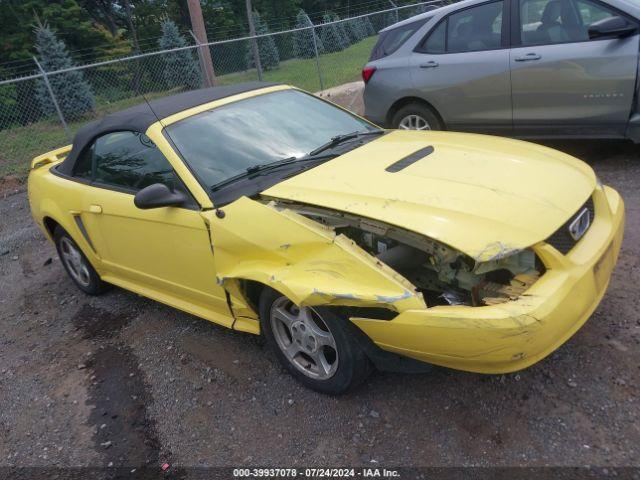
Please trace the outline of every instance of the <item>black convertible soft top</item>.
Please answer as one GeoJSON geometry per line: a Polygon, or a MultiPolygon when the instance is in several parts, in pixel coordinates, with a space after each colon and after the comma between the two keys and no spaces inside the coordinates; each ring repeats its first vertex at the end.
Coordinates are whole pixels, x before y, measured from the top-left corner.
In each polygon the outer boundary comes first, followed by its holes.
{"type": "Polygon", "coordinates": [[[79,154],[96,138],[107,133],[125,130],[129,130],[144,133],[154,123],[176,113],[210,102],[249,91],[277,85],[277,83],[257,82],[251,82],[233,85],[194,90],[140,104],[124,110],[107,115],[101,119],[87,124],[76,133],[71,151],[64,161],[57,168],[58,172],[67,175],[71,175],[79,154]]]}

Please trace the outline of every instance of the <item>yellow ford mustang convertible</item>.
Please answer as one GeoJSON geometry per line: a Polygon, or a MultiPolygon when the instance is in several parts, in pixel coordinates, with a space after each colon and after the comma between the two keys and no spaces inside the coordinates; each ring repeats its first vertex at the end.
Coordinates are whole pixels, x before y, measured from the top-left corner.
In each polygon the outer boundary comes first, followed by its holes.
{"type": "Polygon", "coordinates": [[[55,244],[68,275],[86,294],[99,294],[111,283],[236,330],[264,335],[281,363],[303,384],[325,393],[340,393],[364,379],[372,365],[384,370],[421,370],[427,363],[482,373],[510,372],[530,366],[556,349],[584,324],[603,296],[618,256],[623,234],[624,205],[616,191],[599,183],[591,168],[575,158],[541,146],[487,136],[439,132],[387,131],[312,95],[287,86],[256,83],[186,92],[113,114],[80,130],[72,145],[34,158],[29,178],[29,198],[34,219],[55,244]]]}

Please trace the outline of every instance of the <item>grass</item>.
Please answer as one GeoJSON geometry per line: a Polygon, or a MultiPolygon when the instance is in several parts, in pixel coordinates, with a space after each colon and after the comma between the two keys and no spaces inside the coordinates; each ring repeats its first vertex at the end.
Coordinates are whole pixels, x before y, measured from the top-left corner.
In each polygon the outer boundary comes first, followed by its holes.
{"type": "MultiPolygon", "coordinates": [[[[323,88],[328,88],[360,79],[361,69],[367,61],[377,37],[370,37],[349,47],[343,51],[321,55],[319,61],[321,74],[323,79],[323,88]]],[[[319,81],[316,60],[312,59],[295,59],[281,62],[278,69],[263,72],[263,81],[293,84],[300,88],[313,92],[321,89],[319,81]]],[[[223,85],[257,80],[255,69],[250,71],[230,74],[219,77],[219,83],[223,85]]]]}
{"type": "MultiPolygon", "coordinates": [[[[16,127],[0,131],[0,180],[8,176],[14,176],[21,182],[26,179],[30,162],[35,157],[46,152],[71,143],[59,121],[54,119],[36,122],[23,127],[16,127]]],[[[104,103],[97,106],[97,116],[118,111],[137,104],[143,101],[142,97],[138,96],[114,102],[104,103]]],[[[72,135],[81,127],[94,118],[86,118],[69,124],[69,128],[72,135]]],[[[156,92],[145,95],[151,99],[161,97],[176,91],[167,91],[165,92],[156,92]]]]}
{"type": "Polygon", "coordinates": [[[16,176],[19,180],[25,179],[30,162],[33,157],[69,143],[59,122],[41,121],[25,127],[18,127],[0,131],[0,179],[10,175],[16,176]]]}
{"type": "MultiPolygon", "coordinates": [[[[23,127],[16,127],[0,131],[0,180],[9,175],[17,177],[22,182],[26,177],[30,160],[36,156],[66,144],[70,143],[59,122],[51,120],[34,123],[23,127]]],[[[366,62],[377,37],[370,37],[340,52],[321,55],[319,62],[324,89],[360,79],[361,68],[366,62]]],[[[312,59],[294,59],[281,62],[277,69],[264,72],[263,81],[291,84],[312,92],[321,89],[319,81],[316,60],[312,59]]],[[[107,103],[98,103],[96,110],[98,116],[120,110],[141,103],[142,97],[133,97],[119,101],[107,103]]],[[[219,86],[257,80],[256,70],[223,75],[217,78],[219,86]]],[[[168,95],[176,91],[162,91],[148,94],[146,98],[156,98],[168,95]]],[[[72,134],[90,118],[69,124],[72,134]]]]}

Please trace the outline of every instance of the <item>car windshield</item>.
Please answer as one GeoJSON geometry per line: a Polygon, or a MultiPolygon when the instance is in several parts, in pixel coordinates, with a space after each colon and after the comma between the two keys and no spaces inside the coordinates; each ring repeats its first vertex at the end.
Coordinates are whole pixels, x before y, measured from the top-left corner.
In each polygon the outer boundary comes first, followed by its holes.
{"type": "Polygon", "coordinates": [[[370,132],[379,130],[364,120],[313,96],[297,90],[289,89],[260,95],[221,106],[184,119],[165,128],[169,137],[183,158],[208,187],[214,186],[259,165],[264,165],[287,158],[305,156],[334,137],[355,132],[370,132]]]}

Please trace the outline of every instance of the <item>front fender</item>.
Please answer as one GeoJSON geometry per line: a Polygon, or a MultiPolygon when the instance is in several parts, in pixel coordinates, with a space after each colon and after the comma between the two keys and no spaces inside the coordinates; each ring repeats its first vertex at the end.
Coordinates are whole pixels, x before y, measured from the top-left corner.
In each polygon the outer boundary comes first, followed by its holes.
{"type": "Polygon", "coordinates": [[[277,290],[300,306],[339,305],[388,308],[397,311],[426,307],[423,298],[408,281],[364,251],[348,238],[342,235],[336,235],[333,230],[287,209],[278,209],[272,204],[265,204],[243,197],[223,208],[224,216],[209,211],[201,213],[210,227],[218,283],[226,288],[240,280],[254,280],[277,290]]]}

